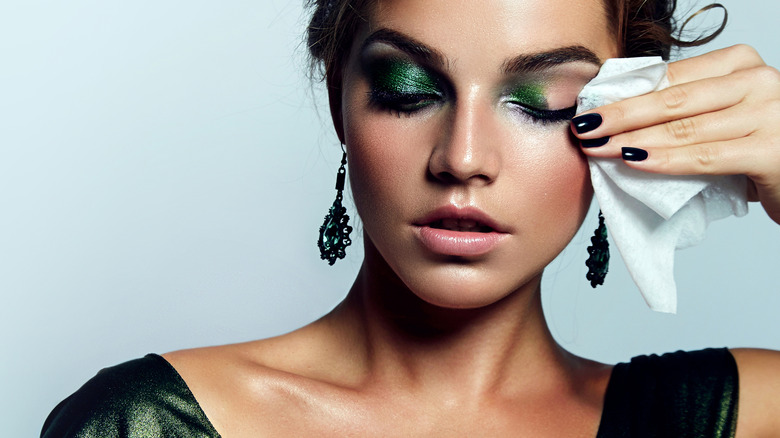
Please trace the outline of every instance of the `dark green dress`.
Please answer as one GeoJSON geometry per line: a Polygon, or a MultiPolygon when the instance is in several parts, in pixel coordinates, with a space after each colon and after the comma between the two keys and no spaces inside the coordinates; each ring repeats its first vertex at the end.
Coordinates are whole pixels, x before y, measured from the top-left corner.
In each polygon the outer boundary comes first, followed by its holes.
{"type": "MultiPolygon", "coordinates": [[[[736,425],[738,393],[738,380],[736,364],[728,349],[710,349],[693,352],[682,352],[638,357],[614,367],[605,397],[603,412],[597,438],[630,437],[635,438],[664,437],[687,437],[696,438],[733,437],[736,425]]],[[[41,438],[79,437],[91,438],[219,437],[184,381],[170,364],[159,355],[150,355],[102,370],[75,393],[60,403],[48,417],[43,427],[41,438]]]]}

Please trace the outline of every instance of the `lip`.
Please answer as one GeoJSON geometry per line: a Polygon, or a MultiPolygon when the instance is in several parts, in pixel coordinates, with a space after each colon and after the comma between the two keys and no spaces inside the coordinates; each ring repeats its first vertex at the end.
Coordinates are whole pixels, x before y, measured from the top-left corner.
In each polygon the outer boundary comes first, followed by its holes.
{"type": "Polygon", "coordinates": [[[436,209],[414,223],[416,237],[424,247],[433,253],[450,256],[473,257],[485,255],[497,247],[509,234],[508,229],[477,208],[472,207],[460,208],[453,205],[450,205],[436,209]],[[449,219],[473,221],[484,227],[489,227],[490,231],[483,232],[471,231],[459,231],[432,227],[435,222],[449,219]]]}

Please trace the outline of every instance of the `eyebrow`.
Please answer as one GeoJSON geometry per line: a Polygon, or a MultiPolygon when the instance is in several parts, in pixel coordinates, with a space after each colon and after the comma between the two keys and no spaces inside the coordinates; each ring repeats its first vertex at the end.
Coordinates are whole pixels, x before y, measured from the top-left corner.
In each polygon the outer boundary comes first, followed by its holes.
{"type": "Polygon", "coordinates": [[[598,56],[591,50],[583,46],[578,45],[553,49],[548,51],[519,55],[505,62],[502,68],[503,72],[509,74],[538,72],[558,65],[575,62],[586,62],[601,68],[602,63],[598,56]]]}
{"type": "Polygon", "coordinates": [[[400,32],[384,28],[381,28],[366,38],[361,48],[363,50],[372,43],[380,42],[389,44],[417,59],[427,63],[442,66],[447,64],[445,56],[435,49],[431,48],[420,42],[400,32]]]}
{"type": "MultiPolygon", "coordinates": [[[[575,62],[586,62],[601,68],[602,63],[600,59],[592,50],[580,45],[561,47],[546,51],[519,55],[504,62],[500,70],[505,74],[532,73],[542,71],[558,65],[575,62]]],[[[413,57],[418,60],[443,67],[448,65],[447,58],[440,52],[398,31],[383,28],[374,32],[366,38],[361,48],[362,51],[371,44],[379,42],[389,44],[413,57]]]]}

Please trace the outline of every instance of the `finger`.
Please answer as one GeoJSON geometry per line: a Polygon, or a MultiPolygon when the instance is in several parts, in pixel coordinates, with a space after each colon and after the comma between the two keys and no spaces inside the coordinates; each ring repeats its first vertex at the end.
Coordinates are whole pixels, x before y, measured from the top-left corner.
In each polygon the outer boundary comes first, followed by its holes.
{"type": "Polygon", "coordinates": [[[755,108],[747,109],[745,105],[736,105],[717,112],[707,113],[692,117],[673,120],[665,123],[624,133],[611,137],[603,147],[588,147],[588,143],[583,144],[583,150],[586,155],[597,157],[612,158],[620,156],[623,147],[631,147],[645,149],[651,149],[657,147],[677,147],[737,139],[750,135],[759,129],[759,109],[755,108]]]}
{"type": "MultiPolygon", "coordinates": [[[[646,158],[642,159],[643,152],[635,153],[641,160],[635,161],[630,159],[624,160],[630,167],[653,173],[660,173],[674,175],[722,175],[745,174],[756,180],[759,175],[765,175],[772,171],[772,163],[778,163],[780,149],[765,150],[760,154],[756,153],[756,145],[762,141],[751,136],[739,139],[691,145],[683,147],[660,147],[647,150],[637,149],[646,153],[646,158]]],[[[624,158],[626,157],[624,148],[624,158]]]]}
{"type": "MultiPolygon", "coordinates": [[[[597,108],[587,114],[596,113],[601,116],[601,122],[598,127],[581,134],[575,134],[582,139],[597,138],[616,134],[699,114],[705,112],[720,110],[737,104],[742,100],[749,86],[742,81],[735,81],[731,78],[720,77],[701,80],[671,87],[666,89],[627,99],[597,108]]],[[[581,116],[577,116],[571,121],[576,128],[581,116]]]]}
{"type": "Polygon", "coordinates": [[[748,201],[752,202],[756,202],[759,201],[758,191],[757,190],[756,184],[752,180],[748,180],[748,191],[747,198],[748,196],[748,201]]]}
{"type": "MultiPolygon", "coordinates": [[[[700,114],[720,110],[748,100],[754,102],[780,95],[780,73],[772,67],[763,66],[736,72],[726,76],[704,79],[675,86],[600,107],[587,114],[600,114],[601,120],[597,127],[576,136],[582,139],[599,138],[700,114]]],[[[575,132],[582,115],[573,118],[572,122],[575,132]]]]}
{"type": "Polygon", "coordinates": [[[713,51],[691,58],[669,63],[667,75],[671,85],[677,85],[711,77],[725,76],[736,71],[754,68],[766,65],[764,61],[755,49],[747,45],[736,45],[731,47],[713,51]]]}

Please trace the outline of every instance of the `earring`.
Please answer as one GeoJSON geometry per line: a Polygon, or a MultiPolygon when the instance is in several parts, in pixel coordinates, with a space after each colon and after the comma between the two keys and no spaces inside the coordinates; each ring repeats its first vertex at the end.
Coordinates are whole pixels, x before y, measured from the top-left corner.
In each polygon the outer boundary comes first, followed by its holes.
{"type": "Polygon", "coordinates": [[[343,259],[346,254],[344,249],[352,243],[348,235],[352,232],[352,227],[348,225],[349,216],[346,213],[346,208],[342,206],[343,192],[345,184],[347,156],[342,144],[343,155],[340,168],[338,169],[336,185],[337,195],[335,200],[324,220],[322,225],[319,230],[318,246],[320,251],[321,259],[327,260],[329,265],[333,265],[337,259],[343,259]]]}
{"type": "Polygon", "coordinates": [[[591,240],[592,246],[586,247],[590,257],[586,261],[585,265],[589,268],[585,278],[590,281],[592,287],[594,288],[598,285],[603,285],[605,277],[608,271],[609,263],[609,247],[607,231],[602,213],[599,210],[599,224],[591,240]]]}

